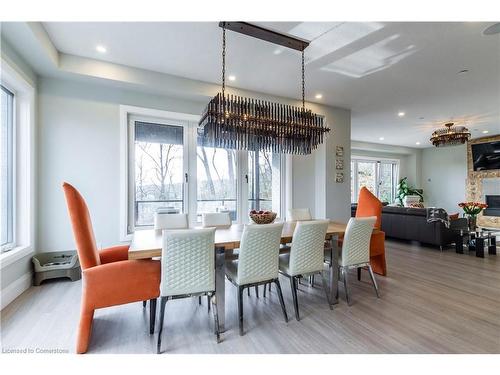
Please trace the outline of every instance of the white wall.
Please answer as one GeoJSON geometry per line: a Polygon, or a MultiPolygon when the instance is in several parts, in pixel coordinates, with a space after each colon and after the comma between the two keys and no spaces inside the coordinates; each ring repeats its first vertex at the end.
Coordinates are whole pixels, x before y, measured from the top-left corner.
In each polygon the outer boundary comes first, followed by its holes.
{"type": "MultiPolygon", "coordinates": [[[[74,249],[74,243],[61,186],[63,180],[75,184],[85,197],[91,211],[96,239],[100,246],[109,246],[119,242],[119,216],[120,210],[119,161],[119,105],[123,104],[200,115],[205,103],[199,101],[180,99],[115,88],[111,86],[48,78],[41,78],[39,84],[39,129],[38,152],[39,185],[38,202],[38,251],[49,251],[74,249]]],[[[327,170],[315,171],[315,154],[308,156],[293,156],[293,193],[292,204],[296,207],[314,207],[323,204],[327,215],[333,219],[346,220],[349,216],[349,204],[350,196],[348,179],[342,184],[334,184],[332,161],[325,162],[327,170]],[[319,175],[323,176],[324,192],[317,195],[315,179],[319,175]]],[[[350,111],[317,105],[309,105],[312,110],[324,115],[332,129],[323,151],[323,156],[334,155],[333,145],[343,145],[348,158],[350,142],[350,111]]],[[[295,101],[279,98],[281,102],[295,103],[295,101]]],[[[253,93],[253,97],[271,97],[253,93]]]]}
{"type": "Polygon", "coordinates": [[[438,148],[427,148],[422,151],[422,179],[426,206],[442,207],[450,213],[461,212],[457,205],[460,202],[464,201],[466,196],[467,160],[466,145],[438,148]]]}

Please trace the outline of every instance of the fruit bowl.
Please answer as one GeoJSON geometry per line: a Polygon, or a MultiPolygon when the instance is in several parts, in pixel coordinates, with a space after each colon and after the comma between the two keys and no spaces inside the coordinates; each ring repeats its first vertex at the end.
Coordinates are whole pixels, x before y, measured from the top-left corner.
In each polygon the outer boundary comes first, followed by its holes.
{"type": "Polygon", "coordinates": [[[250,217],[252,221],[256,224],[268,224],[272,223],[275,219],[277,215],[277,213],[269,211],[258,211],[252,210],[249,214],[250,217]]]}

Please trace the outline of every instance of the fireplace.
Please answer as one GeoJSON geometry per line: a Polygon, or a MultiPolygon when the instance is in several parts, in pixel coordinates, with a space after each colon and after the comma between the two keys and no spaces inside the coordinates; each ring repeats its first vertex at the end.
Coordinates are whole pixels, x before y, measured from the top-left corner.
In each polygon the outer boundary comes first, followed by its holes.
{"type": "Polygon", "coordinates": [[[483,213],[486,216],[500,216],[500,195],[485,195],[485,202],[488,206],[489,207],[485,209],[483,213]]]}

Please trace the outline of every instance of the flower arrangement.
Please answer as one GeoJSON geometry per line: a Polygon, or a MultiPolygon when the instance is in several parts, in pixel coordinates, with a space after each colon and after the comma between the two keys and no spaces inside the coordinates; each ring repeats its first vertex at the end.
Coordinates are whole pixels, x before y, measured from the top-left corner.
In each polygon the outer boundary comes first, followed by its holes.
{"type": "Polygon", "coordinates": [[[477,202],[462,202],[457,205],[464,210],[464,215],[475,217],[484,209],[488,207],[488,205],[483,203],[477,202]]]}

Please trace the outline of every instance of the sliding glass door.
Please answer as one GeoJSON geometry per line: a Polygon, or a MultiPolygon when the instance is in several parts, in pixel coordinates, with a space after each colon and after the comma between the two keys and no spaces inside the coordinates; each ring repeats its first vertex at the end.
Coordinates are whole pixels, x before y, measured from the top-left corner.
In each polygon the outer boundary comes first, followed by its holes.
{"type": "Polygon", "coordinates": [[[186,145],[185,124],[179,124],[149,120],[145,121],[141,119],[131,119],[129,128],[131,136],[129,142],[129,196],[129,232],[134,227],[149,227],[153,225],[154,215],[159,209],[171,213],[178,213],[187,212],[187,197],[186,145]]]}
{"type": "Polygon", "coordinates": [[[279,216],[283,216],[283,176],[282,169],[283,159],[280,155],[262,151],[251,152],[201,146],[198,142],[195,123],[138,116],[133,116],[129,118],[128,161],[128,212],[127,233],[132,233],[135,229],[150,228],[154,222],[154,216],[159,210],[170,213],[188,213],[190,218],[190,225],[200,225],[202,213],[221,212],[228,212],[233,222],[248,223],[248,213],[251,209],[277,212],[279,216]]]}
{"type": "Polygon", "coordinates": [[[237,156],[235,150],[197,146],[197,163],[196,168],[197,172],[197,222],[201,222],[201,216],[203,213],[216,212],[229,212],[233,221],[237,221],[238,214],[237,195],[237,156]]]}

